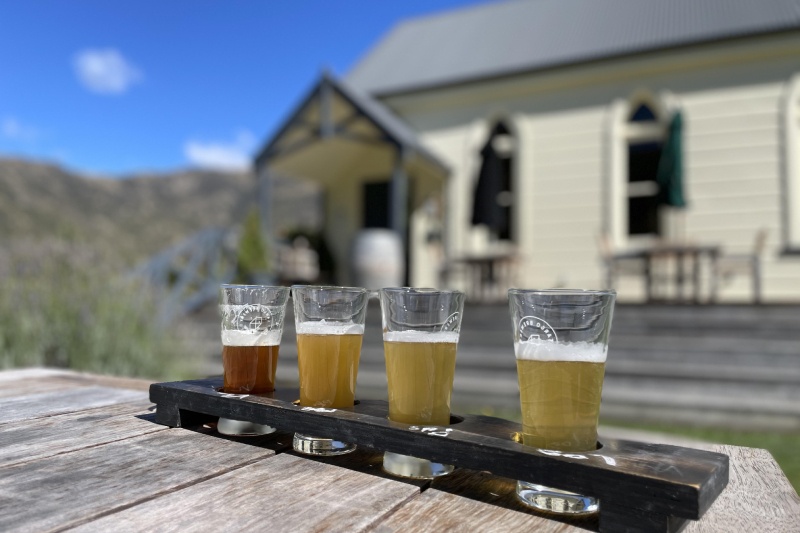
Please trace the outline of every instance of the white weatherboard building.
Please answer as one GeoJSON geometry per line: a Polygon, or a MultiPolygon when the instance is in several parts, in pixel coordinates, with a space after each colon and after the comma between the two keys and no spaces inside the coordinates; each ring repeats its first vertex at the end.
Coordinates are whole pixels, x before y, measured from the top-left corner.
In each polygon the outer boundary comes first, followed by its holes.
{"type": "MultiPolygon", "coordinates": [[[[318,181],[325,187],[326,236],[339,267],[338,283],[354,282],[347,268],[354,239],[367,227],[389,227],[405,238],[408,283],[415,286],[460,286],[475,291],[472,274],[501,293],[508,285],[541,288],[560,286],[595,288],[607,285],[603,250],[620,255],[665,241],[719,246],[720,257],[753,252],[757,234],[767,235],[760,258],[764,302],[800,301],[800,0],[530,0],[490,3],[403,22],[393,29],[341,80],[326,74],[260,152],[255,166],[266,189],[274,174],[318,181]],[[678,164],[685,207],[674,207],[658,175],[666,150],[678,164]],[[669,129],[679,115],[683,130],[669,129]]],[[[720,279],[719,302],[751,301],[750,274],[720,279]]],[[[621,300],[636,301],[645,297],[641,275],[620,275],[615,282],[621,300]]],[[[701,281],[708,287],[710,264],[703,266],[701,281]]]]}

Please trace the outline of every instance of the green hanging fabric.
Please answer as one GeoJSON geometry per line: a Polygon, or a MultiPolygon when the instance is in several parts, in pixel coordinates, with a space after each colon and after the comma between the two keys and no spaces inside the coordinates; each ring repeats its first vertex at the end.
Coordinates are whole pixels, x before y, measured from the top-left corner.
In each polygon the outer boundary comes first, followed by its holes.
{"type": "Polygon", "coordinates": [[[683,153],[682,146],[683,124],[681,112],[675,112],[669,126],[667,138],[664,144],[657,171],[657,181],[659,185],[659,204],[676,207],[687,207],[683,189],[683,153]]]}

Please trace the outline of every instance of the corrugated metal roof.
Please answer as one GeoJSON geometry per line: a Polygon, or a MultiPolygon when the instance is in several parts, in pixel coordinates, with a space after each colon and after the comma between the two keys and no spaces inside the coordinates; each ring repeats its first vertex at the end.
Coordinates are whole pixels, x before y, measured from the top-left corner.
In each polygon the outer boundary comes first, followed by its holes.
{"type": "Polygon", "coordinates": [[[514,0],[483,5],[410,20],[399,24],[348,74],[347,81],[362,91],[378,95],[394,93],[570,64],[671,47],[750,35],[800,29],[800,0],[514,0]]]}

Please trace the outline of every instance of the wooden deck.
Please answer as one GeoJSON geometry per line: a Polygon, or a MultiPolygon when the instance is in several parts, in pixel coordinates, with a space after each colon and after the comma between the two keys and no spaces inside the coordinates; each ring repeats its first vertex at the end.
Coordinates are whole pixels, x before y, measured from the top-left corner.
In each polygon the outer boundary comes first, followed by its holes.
{"type": "MultiPolygon", "coordinates": [[[[769,306],[617,305],[613,324],[600,421],[652,421],[711,426],[794,431],[800,430],[800,306],[769,306]]],[[[465,311],[456,370],[453,405],[463,412],[505,412],[520,408],[507,305],[468,305],[465,311]]],[[[369,399],[386,399],[386,383],[379,308],[376,301],[370,303],[357,387],[357,396],[369,399]]],[[[213,305],[192,318],[197,337],[203,339],[203,359],[198,365],[198,376],[218,375],[222,373],[218,321],[213,305]]],[[[294,387],[297,383],[297,362],[293,316],[290,311],[282,342],[278,370],[279,384],[294,387]]]]}

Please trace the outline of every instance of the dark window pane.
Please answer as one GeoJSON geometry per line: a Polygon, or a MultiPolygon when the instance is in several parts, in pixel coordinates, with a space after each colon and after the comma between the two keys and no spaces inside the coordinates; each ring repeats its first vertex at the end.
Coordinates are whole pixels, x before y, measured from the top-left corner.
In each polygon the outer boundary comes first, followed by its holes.
{"type": "Polygon", "coordinates": [[[363,198],[364,228],[390,228],[390,222],[389,216],[390,208],[390,181],[380,182],[364,183],[363,190],[363,198]]]}
{"type": "Polygon", "coordinates": [[[630,144],[628,150],[629,182],[648,181],[656,181],[658,165],[662,150],[662,143],[657,142],[642,143],[630,144]]]}
{"type": "Polygon", "coordinates": [[[629,234],[634,235],[651,234],[658,235],[660,234],[657,196],[629,197],[629,234]]]}
{"type": "Polygon", "coordinates": [[[503,134],[510,134],[510,132],[503,122],[498,122],[493,129],[492,134],[492,135],[503,134]]]}
{"type": "Polygon", "coordinates": [[[655,121],[656,119],[655,115],[651,109],[647,105],[641,104],[634,112],[631,116],[630,122],[638,122],[655,121]]]}

